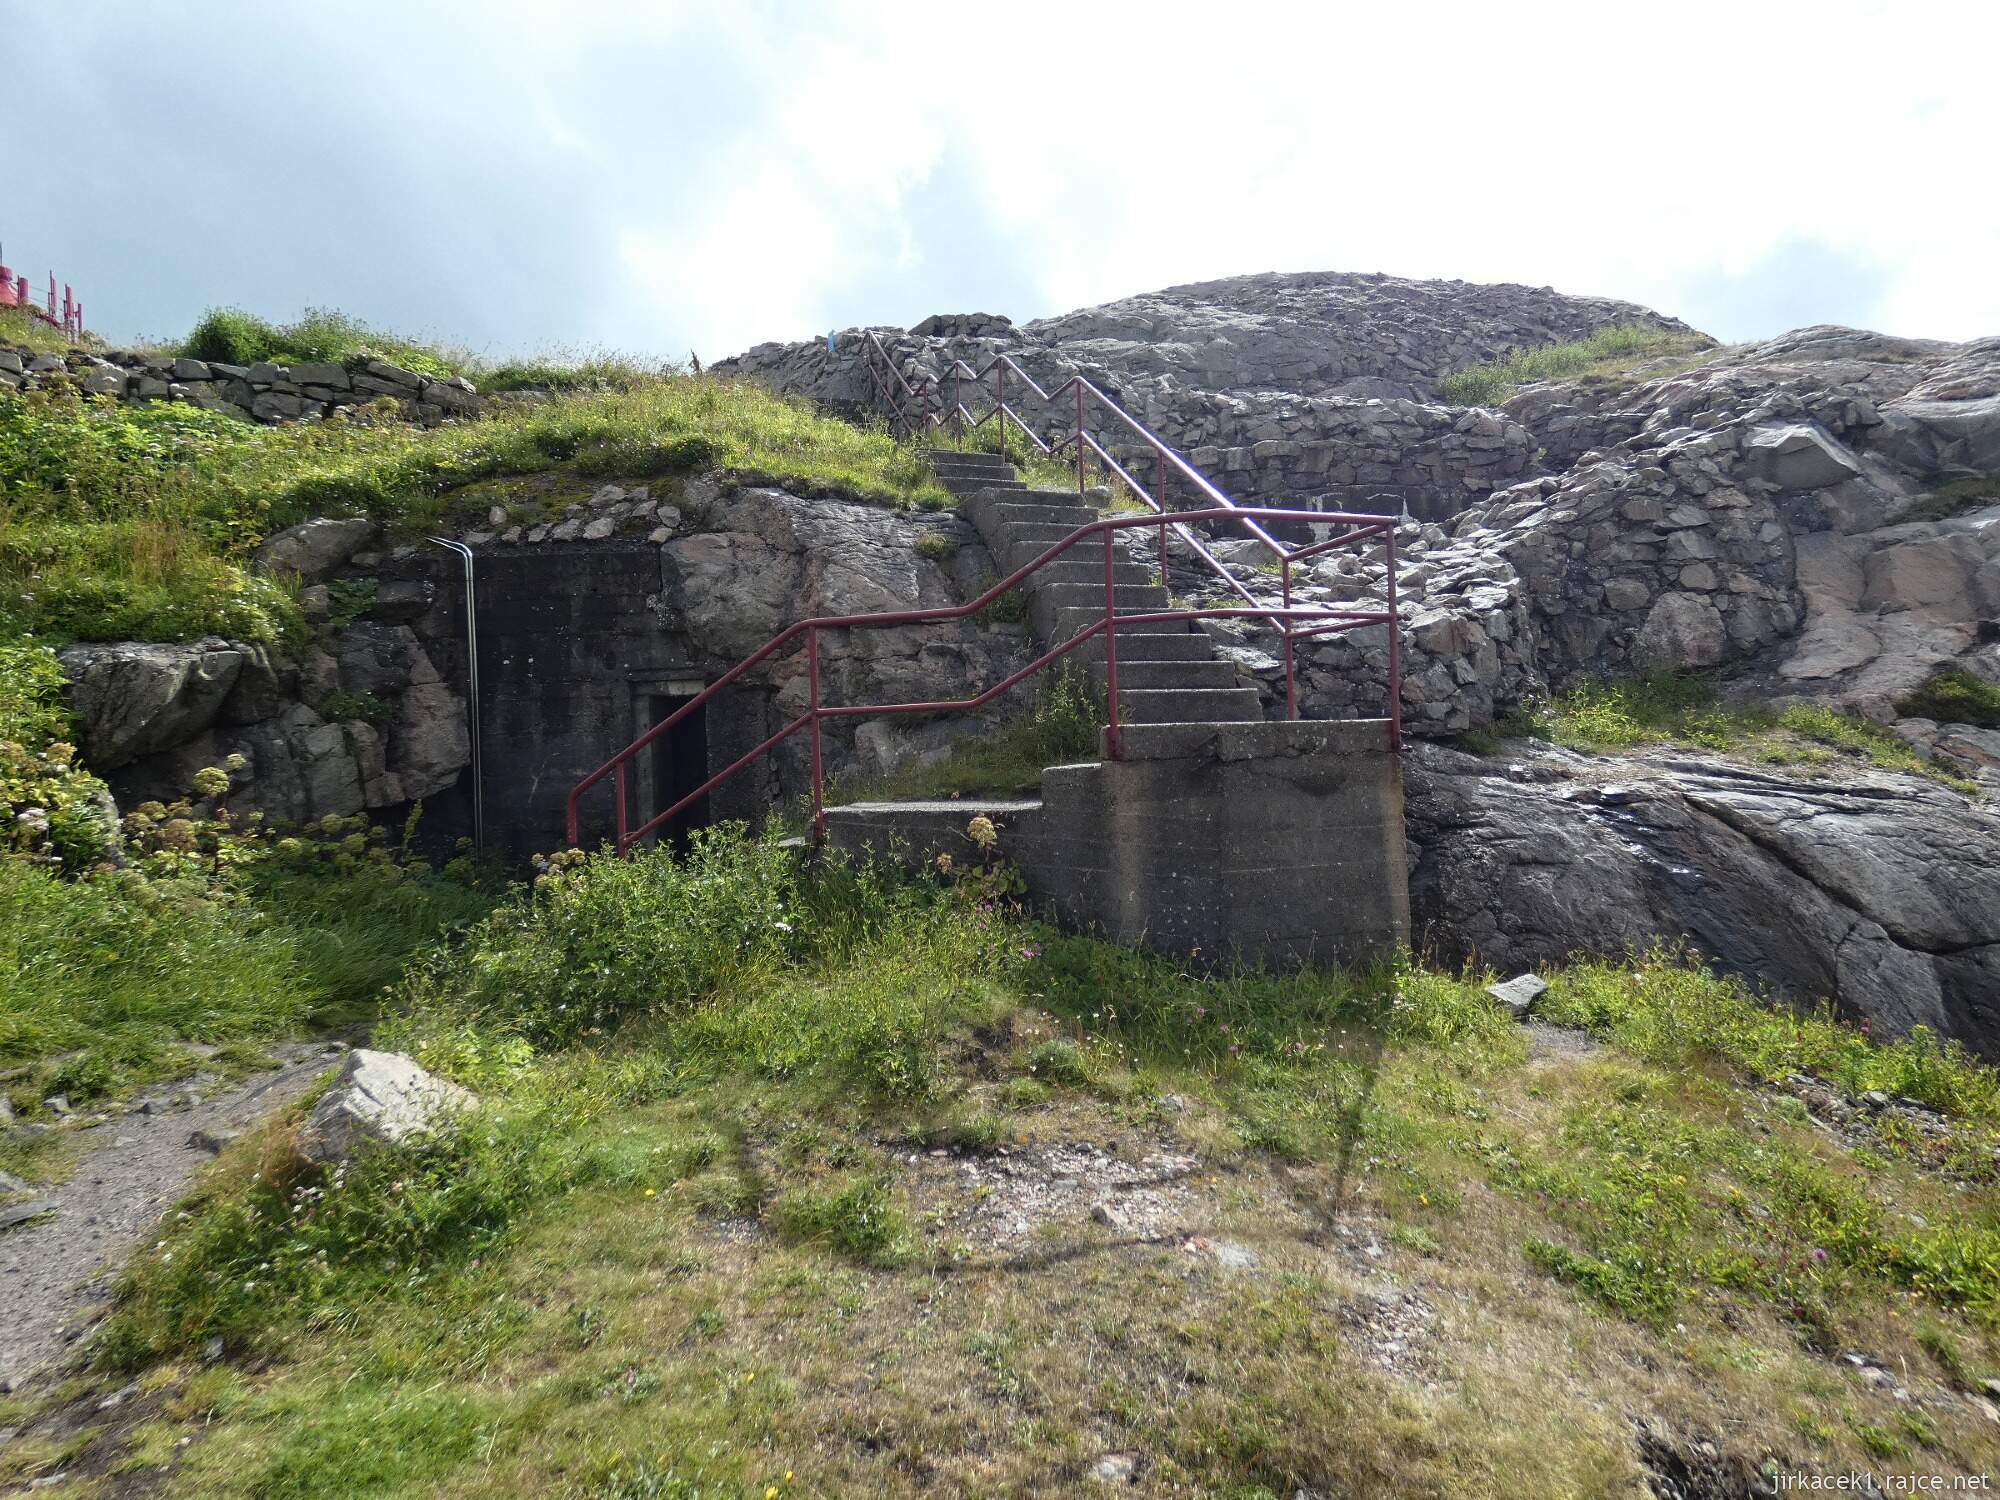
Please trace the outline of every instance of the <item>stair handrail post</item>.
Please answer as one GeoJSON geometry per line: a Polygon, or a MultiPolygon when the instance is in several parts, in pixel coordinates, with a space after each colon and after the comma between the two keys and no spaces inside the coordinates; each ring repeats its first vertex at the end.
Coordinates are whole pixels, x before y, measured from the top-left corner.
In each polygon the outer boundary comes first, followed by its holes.
{"type": "Polygon", "coordinates": [[[822,727],[819,658],[819,629],[816,625],[807,631],[807,646],[810,712],[811,760],[814,842],[823,845],[826,833],[823,772],[822,727]]]}
{"type": "Polygon", "coordinates": [[[616,851],[622,858],[628,850],[627,773],[628,759],[619,759],[614,775],[616,839],[616,851]]]}
{"type": "Polygon", "coordinates": [[[1388,710],[1391,750],[1399,752],[1403,747],[1400,678],[1400,618],[1398,600],[1396,546],[1396,528],[1393,520],[1385,531],[1387,574],[1386,596],[1388,641],[1387,670],[1389,699],[1388,710]]]}
{"type": "Polygon", "coordinates": [[[1085,469],[1086,453],[1083,440],[1084,422],[1084,393],[1082,385],[1078,384],[1076,388],[1074,440],[1076,447],[1077,485],[1079,498],[1083,496],[1086,488],[1085,479],[1085,469]]]}
{"type": "Polygon", "coordinates": [[[1159,551],[1161,587],[1171,589],[1168,567],[1169,524],[1164,518],[1168,508],[1166,502],[1165,465],[1164,454],[1156,449],[1156,482],[1157,498],[1156,507],[1163,517],[1159,530],[1159,551]]]}
{"type": "Polygon", "coordinates": [[[1291,572],[1292,558],[1288,554],[1281,559],[1281,600],[1285,611],[1282,633],[1285,671],[1287,718],[1294,721],[1298,718],[1293,630],[1295,625],[1290,614],[1292,603],[1291,572]]]}
{"type": "Polygon", "coordinates": [[[1104,554],[1105,620],[1105,646],[1108,712],[1106,739],[1107,758],[1113,761],[1120,759],[1120,717],[1116,637],[1114,539],[1112,529],[1103,531],[1104,554]]]}
{"type": "Polygon", "coordinates": [[[1007,436],[1005,390],[1005,366],[996,363],[994,367],[996,378],[996,411],[1000,413],[998,422],[1000,449],[1000,455],[1004,462],[1007,458],[1007,436]]]}

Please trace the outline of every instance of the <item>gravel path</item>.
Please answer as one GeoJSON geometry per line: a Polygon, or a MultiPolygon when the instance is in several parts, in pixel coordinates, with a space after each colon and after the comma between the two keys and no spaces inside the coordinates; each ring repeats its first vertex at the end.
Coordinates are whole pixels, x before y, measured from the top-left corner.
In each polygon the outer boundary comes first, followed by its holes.
{"type": "Polygon", "coordinates": [[[54,1359],[106,1311],[112,1280],[126,1257],[151,1236],[163,1213],[186,1192],[199,1168],[213,1159],[215,1146],[194,1143],[199,1135],[221,1140],[302,1093],[344,1049],[326,1044],[293,1044],[272,1049],[279,1066],[233,1084],[187,1080],[143,1097],[133,1111],[79,1133],[89,1152],[63,1185],[35,1189],[30,1203],[51,1205],[53,1210],[0,1231],[0,1391],[9,1390],[54,1359]]]}

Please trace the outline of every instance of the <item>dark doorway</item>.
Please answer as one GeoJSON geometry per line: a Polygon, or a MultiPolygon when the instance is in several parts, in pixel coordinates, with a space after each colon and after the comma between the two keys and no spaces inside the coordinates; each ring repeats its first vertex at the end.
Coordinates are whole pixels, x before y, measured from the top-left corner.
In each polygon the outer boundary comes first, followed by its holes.
{"type": "MultiPolygon", "coordinates": [[[[698,789],[710,778],[706,718],[708,705],[702,704],[651,745],[653,802],[651,814],[656,816],[698,789]]],[[[709,798],[705,794],[660,828],[657,837],[685,850],[691,830],[709,825],[709,798]]],[[[648,699],[652,724],[662,721],[688,701],[686,696],[655,694],[648,699]]]]}

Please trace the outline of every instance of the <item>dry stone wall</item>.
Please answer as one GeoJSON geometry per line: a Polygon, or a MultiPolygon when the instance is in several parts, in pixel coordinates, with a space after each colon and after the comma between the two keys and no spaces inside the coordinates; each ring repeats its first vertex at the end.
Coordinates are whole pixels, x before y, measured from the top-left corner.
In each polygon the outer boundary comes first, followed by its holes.
{"type": "Polygon", "coordinates": [[[234,365],[160,353],[117,351],[100,354],[74,348],[61,355],[0,346],[0,390],[32,390],[60,382],[89,394],[133,402],[178,401],[264,423],[310,420],[387,399],[407,418],[431,424],[479,411],[478,390],[463,376],[440,380],[375,359],[352,364],[316,363],[234,365]]]}

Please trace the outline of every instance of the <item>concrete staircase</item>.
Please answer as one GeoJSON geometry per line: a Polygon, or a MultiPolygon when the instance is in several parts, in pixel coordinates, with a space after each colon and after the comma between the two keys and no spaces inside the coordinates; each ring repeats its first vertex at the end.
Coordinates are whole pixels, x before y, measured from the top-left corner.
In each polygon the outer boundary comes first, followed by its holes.
{"type": "MultiPolygon", "coordinates": [[[[1190,622],[1143,622],[1117,628],[1117,649],[1121,724],[1261,722],[1264,716],[1256,689],[1239,683],[1233,664],[1217,655],[1207,635],[1190,622]]],[[[932,450],[940,481],[960,499],[960,511],[980,532],[1004,575],[1029,563],[1054,543],[1101,516],[1072,491],[1030,491],[1016,476],[1012,465],[998,456],[932,450]]],[[[1104,607],[1103,543],[1093,538],[1027,580],[1030,626],[1050,647],[1101,621],[1104,607]]],[[[1122,560],[1114,564],[1115,610],[1126,614],[1169,610],[1171,598],[1150,566],[1122,560]]],[[[1077,649],[1102,688],[1106,678],[1103,644],[1095,640],[1077,649]]]]}
{"type": "MultiPolygon", "coordinates": [[[[1400,773],[1384,722],[1267,722],[1259,699],[1193,622],[1137,622],[1116,627],[1122,757],[1045,769],[1038,799],[851,804],[827,809],[827,832],[834,849],[930,866],[940,854],[977,860],[965,833],[968,819],[983,814],[1001,830],[1001,848],[1022,872],[1033,905],[1073,928],[1221,963],[1296,965],[1380,960],[1407,941],[1409,930],[1400,773]]],[[[1008,574],[1100,515],[1071,491],[1031,491],[1000,456],[933,450],[935,469],[1008,574]]],[[[1027,580],[1030,624],[1043,642],[1052,646],[1103,619],[1103,545],[1093,539],[1027,580]]],[[[1117,613],[1147,613],[1172,607],[1150,566],[1121,560],[1112,565],[1117,613]]],[[[1077,648],[1101,684],[1105,678],[1103,643],[1095,639],[1077,648]]]]}

